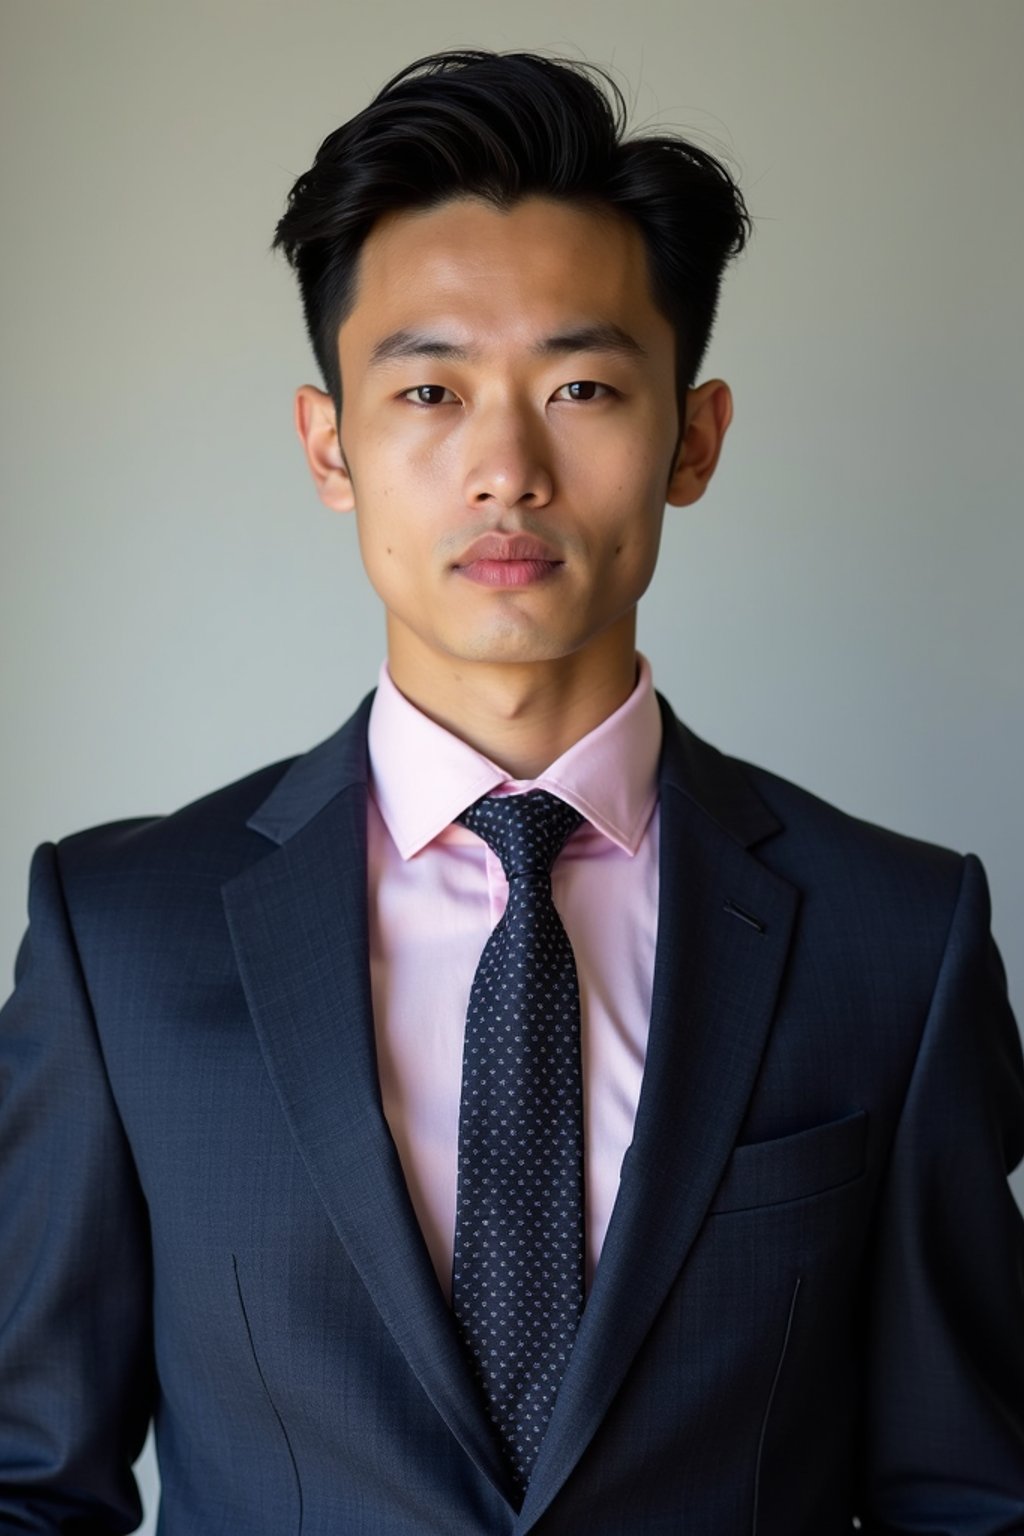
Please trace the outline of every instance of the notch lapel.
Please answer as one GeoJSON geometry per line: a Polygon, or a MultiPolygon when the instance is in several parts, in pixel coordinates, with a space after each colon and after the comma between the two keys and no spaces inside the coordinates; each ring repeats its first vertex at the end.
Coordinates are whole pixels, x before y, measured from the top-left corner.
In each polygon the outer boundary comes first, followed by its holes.
{"type": "Polygon", "coordinates": [[[737,1137],[762,1057],[790,944],[798,897],[795,889],[751,856],[746,847],[777,830],[780,825],[737,766],[682,727],[662,700],[665,732],[660,773],[659,912],[650,1032],[633,1141],[623,1160],[619,1192],[576,1341],[515,1530],[521,1536],[538,1521],[590,1442],[695,1240],[737,1137]]]}
{"type": "Polygon", "coordinates": [[[241,977],[265,1062],[299,1150],[328,1215],[386,1325],[442,1418],[483,1473],[507,1498],[508,1484],[409,1199],[401,1166],[381,1105],[372,1014],[368,940],[366,845],[367,780],[364,746],[369,699],[338,735],[295,762],[248,825],[281,845],[225,885],[222,896],[241,977]]]}

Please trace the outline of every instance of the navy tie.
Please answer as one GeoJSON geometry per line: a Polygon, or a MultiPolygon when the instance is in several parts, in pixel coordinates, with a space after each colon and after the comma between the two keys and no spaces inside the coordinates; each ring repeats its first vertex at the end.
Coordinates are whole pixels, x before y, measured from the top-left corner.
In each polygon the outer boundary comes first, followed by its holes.
{"type": "Polygon", "coordinates": [[[578,980],[571,945],[551,898],[550,869],[567,838],[583,819],[574,809],[544,790],[480,800],[455,819],[479,835],[499,857],[509,884],[507,908],[486,943],[471,988],[464,1043],[452,1297],[458,1327],[519,1492],[525,1490],[572,1347],[584,1300],[583,1120],[578,980]]]}

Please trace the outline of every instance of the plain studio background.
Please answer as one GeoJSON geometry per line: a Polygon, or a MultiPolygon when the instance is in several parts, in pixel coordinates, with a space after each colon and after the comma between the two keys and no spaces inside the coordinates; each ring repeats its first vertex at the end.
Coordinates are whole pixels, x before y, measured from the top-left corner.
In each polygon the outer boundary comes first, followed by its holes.
{"type": "MultiPolygon", "coordinates": [[[[2,852],[0,947],[4,991],[25,918],[26,875],[33,846],[94,822],[169,809],[330,734],[376,680],[384,623],[359,562],[354,523],[320,507],[290,423],[293,388],[316,376],[290,270],[266,251],[290,185],[327,134],[405,62],[446,46],[541,48],[613,66],[641,125],[672,125],[724,156],[739,173],[757,226],[751,248],[727,276],[706,370],[733,384],[737,413],[710,493],[692,509],[669,509],[659,570],[641,611],[640,637],[659,685],[691,727],[726,750],[778,770],[855,814],[983,858],[1018,1014],[1024,1005],[1024,856],[1020,804],[1024,757],[1022,310],[1024,115],[1024,7],[1016,0],[631,0],[631,4],[380,0],[179,1],[174,8],[144,0],[3,0],[0,18],[3,261],[2,852]]],[[[153,1531],[156,1477],[149,1452],[141,1469],[153,1531]]]]}

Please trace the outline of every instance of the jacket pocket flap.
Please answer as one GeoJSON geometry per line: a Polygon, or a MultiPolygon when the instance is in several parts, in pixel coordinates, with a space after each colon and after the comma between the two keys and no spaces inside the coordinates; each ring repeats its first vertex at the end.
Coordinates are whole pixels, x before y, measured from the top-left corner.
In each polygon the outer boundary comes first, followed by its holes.
{"type": "Polygon", "coordinates": [[[868,1113],[862,1108],[839,1120],[828,1122],[773,1140],[736,1145],[710,1209],[712,1213],[771,1205],[814,1195],[854,1179],[864,1171],[868,1113]]]}

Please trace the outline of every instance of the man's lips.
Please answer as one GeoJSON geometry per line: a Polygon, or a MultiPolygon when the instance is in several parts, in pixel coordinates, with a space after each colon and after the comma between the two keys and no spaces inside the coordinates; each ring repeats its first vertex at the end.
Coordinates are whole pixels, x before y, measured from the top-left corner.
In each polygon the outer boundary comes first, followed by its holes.
{"type": "Polygon", "coordinates": [[[524,587],[550,577],[564,563],[556,552],[540,540],[528,535],[510,535],[486,534],[475,540],[459,558],[453,567],[459,574],[479,584],[491,587],[524,587]]]}
{"type": "Polygon", "coordinates": [[[455,563],[456,567],[463,567],[480,560],[495,561],[541,561],[551,563],[561,563],[558,553],[534,536],[522,534],[504,535],[492,533],[480,536],[463,552],[455,563]]]}

